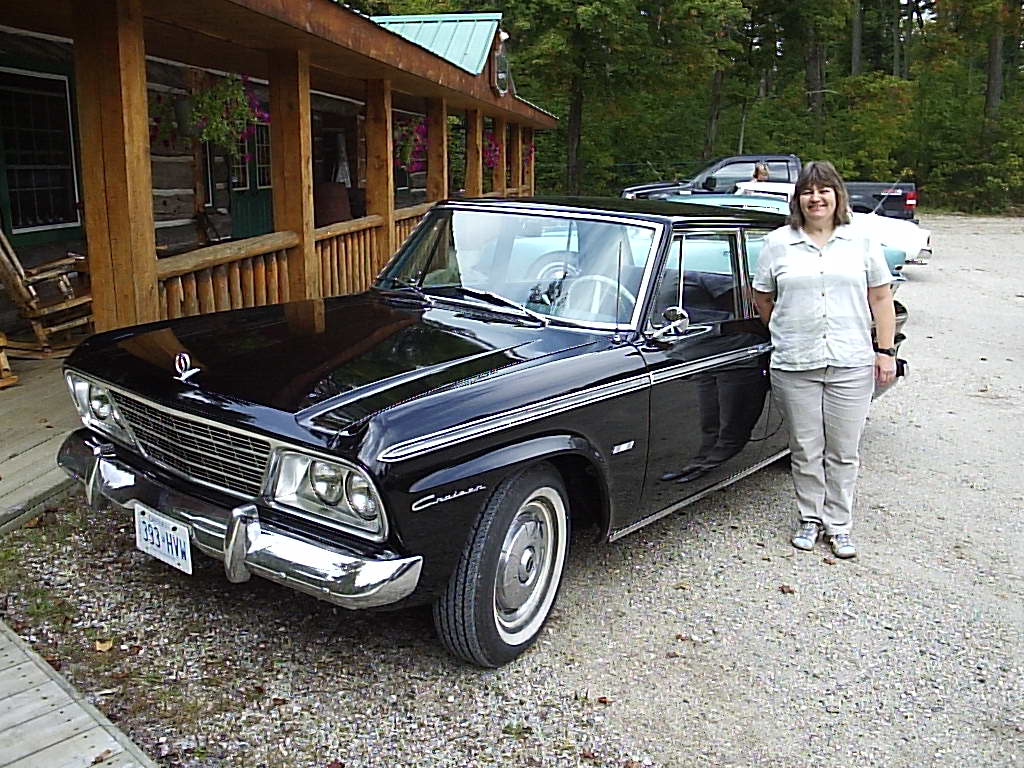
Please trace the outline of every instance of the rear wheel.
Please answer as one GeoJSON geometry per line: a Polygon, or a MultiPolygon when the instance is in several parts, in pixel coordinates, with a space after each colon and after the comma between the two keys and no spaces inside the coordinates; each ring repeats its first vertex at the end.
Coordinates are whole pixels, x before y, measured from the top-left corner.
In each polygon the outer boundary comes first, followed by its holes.
{"type": "Polygon", "coordinates": [[[560,474],[547,463],[527,469],[503,482],[494,493],[477,522],[457,567],[444,591],[433,607],[437,633],[449,651],[468,662],[484,667],[497,667],[514,659],[533,644],[552,609],[561,583],[567,551],[570,526],[566,492],[560,474]]]}

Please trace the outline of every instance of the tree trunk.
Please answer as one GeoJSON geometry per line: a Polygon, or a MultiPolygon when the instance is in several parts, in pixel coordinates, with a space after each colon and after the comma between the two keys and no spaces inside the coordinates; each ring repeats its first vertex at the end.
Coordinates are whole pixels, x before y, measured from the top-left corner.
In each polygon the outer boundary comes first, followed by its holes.
{"type": "Polygon", "coordinates": [[[1003,40],[1002,25],[997,21],[988,41],[987,80],[985,106],[985,120],[993,121],[997,119],[1003,91],[1003,64],[1002,60],[1003,40]]]}
{"type": "Polygon", "coordinates": [[[724,70],[718,69],[713,74],[711,86],[711,94],[706,123],[705,138],[702,156],[702,160],[708,160],[713,156],[721,105],[722,84],[724,80],[724,70]]]}
{"type": "Polygon", "coordinates": [[[892,0],[892,13],[891,28],[892,50],[892,75],[895,77],[900,77],[902,72],[901,57],[900,23],[901,17],[901,0],[892,0]]]}
{"type": "Polygon", "coordinates": [[[853,7],[853,12],[851,26],[851,75],[855,76],[861,74],[862,42],[862,9],[860,0],[855,0],[853,7]]]}
{"type": "Polygon", "coordinates": [[[568,194],[579,195],[583,169],[582,164],[582,159],[579,152],[582,130],[582,119],[584,98],[582,76],[582,72],[575,72],[572,76],[570,83],[570,101],[567,126],[567,171],[566,186],[568,194]]]}
{"type": "Polygon", "coordinates": [[[741,108],[741,116],[737,152],[738,156],[744,153],[745,125],[748,111],[748,103],[746,99],[744,99],[741,108]]]}
{"type": "Polygon", "coordinates": [[[808,105],[816,122],[816,133],[823,129],[822,122],[824,115],[824,44],[819,40],[817,30],[811,29],[809,35],[806,63],[806,87],[808,98],[808,105]]]}

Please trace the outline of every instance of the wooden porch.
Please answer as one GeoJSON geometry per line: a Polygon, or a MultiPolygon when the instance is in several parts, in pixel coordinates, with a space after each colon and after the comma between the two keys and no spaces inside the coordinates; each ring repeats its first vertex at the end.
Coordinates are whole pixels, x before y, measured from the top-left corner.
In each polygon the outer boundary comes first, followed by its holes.
{"type": "Polygon", "coordinates": [[[434,202],[448,197],[449,114],[460,116],[465,126],[465,196],[485,194],[512,197],[532,194],[534,185],[532,142],[534,131],[553,128],[555,120],[529,103],[494,89],[489,68],[476,76],[331,0],[296,3],[254,0],[9,0],[0,9],[1,25],[73,40],[84,223],[97,331],[164,319],[308,298],[320,298],[364,290],[434,202]],[[245,73],[267,81],[269,92],[274,231],[266,235],[220,243],[158,259],[155,243],[146,56],[220,73],[245,73]],[[365,216],[315,228],[310,100],[312,91],[360,102],[365,123],[365,216]],[[426,160],[426,203],[395,208],[394,115],[396,108],[424,115],[430,135],[426,160]],[[485,162],[485,120],[489,122],[498,157],[492,169],[485,162]]]}

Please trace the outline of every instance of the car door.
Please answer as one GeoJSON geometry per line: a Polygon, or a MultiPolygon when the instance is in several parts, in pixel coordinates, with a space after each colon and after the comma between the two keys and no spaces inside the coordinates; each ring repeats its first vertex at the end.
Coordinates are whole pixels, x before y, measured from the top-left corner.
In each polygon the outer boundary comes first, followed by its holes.
{"type": "Polygon", "coordinates": [[[671,306],[681,306],[689,317],[689,325],[679,333],[669,332],[656,339],[651,332],[639,346],[651,379],[650,425],[647,472],[642,500],[643,520],[747,470],[764,459],[769,450],[765,445],[769,342],[766,328],[752,316],[740,229],[678,232],[659,272],[648,320],[650,330],[667,325],[662,313],[671,306]]]}

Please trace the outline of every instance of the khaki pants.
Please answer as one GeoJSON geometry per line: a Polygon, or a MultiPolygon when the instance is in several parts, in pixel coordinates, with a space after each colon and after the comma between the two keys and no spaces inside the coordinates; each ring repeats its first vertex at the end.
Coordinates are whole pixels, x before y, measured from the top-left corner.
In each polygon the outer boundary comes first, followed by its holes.
{"type": "Polygon", "coordinates": [[[847,368],[832,366],[805,371],[771,370],[772,390],[789,429],[793,480],[801,521],[821,523],[827,535],[850,532],[856,482],[859,466],[859,445],[874,387],[874,367],[868,366],[847,368]]]}

